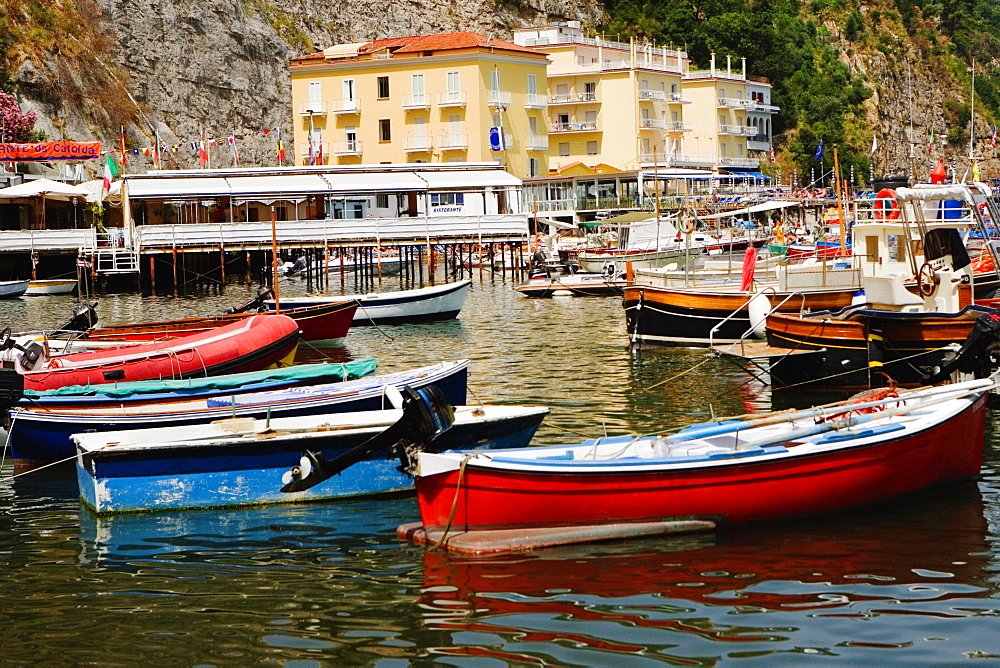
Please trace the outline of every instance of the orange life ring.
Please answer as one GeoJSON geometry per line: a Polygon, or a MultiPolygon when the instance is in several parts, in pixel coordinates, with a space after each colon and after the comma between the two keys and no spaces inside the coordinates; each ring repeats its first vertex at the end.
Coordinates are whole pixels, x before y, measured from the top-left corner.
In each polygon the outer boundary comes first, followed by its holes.
{"type": "Polygon", "coordinates": [[[875,216],[880,220],[894,220],[898,218],[901,212],[897,203],[895,190],[888,188],[884,188],[876,194],[874,202],[875,216]]]}

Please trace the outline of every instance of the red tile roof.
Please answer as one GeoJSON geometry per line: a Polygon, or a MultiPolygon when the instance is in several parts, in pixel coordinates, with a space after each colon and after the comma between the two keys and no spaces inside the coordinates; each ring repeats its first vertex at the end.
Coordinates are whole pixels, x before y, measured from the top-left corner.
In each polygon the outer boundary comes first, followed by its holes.
{"type": "MultiPolygon", "coordinates": [[[[393,53],[402,54],[476,48],[491,48],[500,50],[534,54],[543,56],[548,54],[531,48],[520,46],[510,42],[472,32],[453,32],[437,34],[409,36],[372,40],[359,48],[359,55],[364,55],[388,49],[393,53]]],[[[292,61],[324,60],[324,53],[320,51],[315,53],[293,57],[292,61]]]]}

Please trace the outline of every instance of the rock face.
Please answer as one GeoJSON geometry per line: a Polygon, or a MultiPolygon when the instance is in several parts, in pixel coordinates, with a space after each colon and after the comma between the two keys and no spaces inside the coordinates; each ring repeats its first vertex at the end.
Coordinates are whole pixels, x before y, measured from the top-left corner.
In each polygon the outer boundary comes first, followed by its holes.
{"type": "MultiPolygon", "coordinates": [[[[274,136],[253,132],[278,127],[287,133],[289,150],[293,119],[287,59],[341,42],[364,41],[380,37],[467,29],[509,39],[513,27],[551,20],[576,19],[590,25],[603,19],[598,0],[465,0],[396,0],[392,2],[320,0],[158,0],[96,0],[102,15],[97,22],[115,42],[104,63],[91,63],[103,84],[79,76],[80,105],[65,104],[58,96],[41,94],[38,82],[48,77],[67,76],[65,65],[56,54],[26,59],[15,72],[24,111],[35,110],[40,118],[36,126],[54,138],[99,139],[116,148],[120,125],[126,125],[127,147],[153,146],[154,129],[166,148],[163,167],[196,167],[196,155],[190,146],[204,132],[207,138],[224,138],[233,134],[247,134],[238,144],[243,164],[272,164],[275,147],[274,136]],[[99,93],[119,98],[109,105],[120,113],[108,113],[87,104],[86,96],[99,93]]],[[[211,150],[214,167],[233,165],[231,152],[225,143],[211,150]]],[[[129,172],[146,168],[149,158],[129,155],[129,172]]]]}

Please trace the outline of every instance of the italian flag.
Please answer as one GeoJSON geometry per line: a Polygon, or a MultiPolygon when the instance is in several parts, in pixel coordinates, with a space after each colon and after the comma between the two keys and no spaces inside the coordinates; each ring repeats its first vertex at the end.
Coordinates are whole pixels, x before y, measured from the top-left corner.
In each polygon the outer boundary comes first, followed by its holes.
{"type": "Polygon", "coordinates": [[[110,191],[112,179],[120,173],[110,153],[107,153],[105,160],[104,169],[103,186],[106,191],[110,191]]]}

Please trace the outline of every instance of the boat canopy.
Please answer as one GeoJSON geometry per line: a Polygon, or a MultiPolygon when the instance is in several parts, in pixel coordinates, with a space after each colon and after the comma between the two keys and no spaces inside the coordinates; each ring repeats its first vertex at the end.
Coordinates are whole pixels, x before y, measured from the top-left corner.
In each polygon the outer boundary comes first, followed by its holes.
{"type": "Polygon", "coordinates": [[[703,220],[708,219],[715,219],[741,215],[786,208],[797,205],[800,203],[793,201],[780,201],[774,200],[730,211],[698,217],[703,220]]]}

